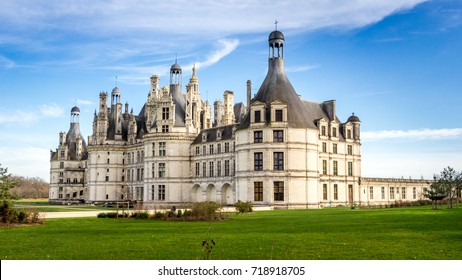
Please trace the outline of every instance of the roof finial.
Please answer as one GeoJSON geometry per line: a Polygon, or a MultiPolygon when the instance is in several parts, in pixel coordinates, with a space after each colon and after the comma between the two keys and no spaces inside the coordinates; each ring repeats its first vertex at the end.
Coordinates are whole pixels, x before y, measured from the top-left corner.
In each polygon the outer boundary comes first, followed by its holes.
{"type": "Polygon", "coordinates": [[[117,88],[118,84],[118,78],[119,77],[115,76],[115,85],[117,88]]]}
{"type": "Polygon", "coordinates": [[[277,30],[277,26],[278,22],[276,19],[274,25],[275,23],[275,30],[277,30]]]}
{"type": "Polygon", "coordinates": [[[175,64],[177,64],[177,51],[175,54],[175,64]]]}

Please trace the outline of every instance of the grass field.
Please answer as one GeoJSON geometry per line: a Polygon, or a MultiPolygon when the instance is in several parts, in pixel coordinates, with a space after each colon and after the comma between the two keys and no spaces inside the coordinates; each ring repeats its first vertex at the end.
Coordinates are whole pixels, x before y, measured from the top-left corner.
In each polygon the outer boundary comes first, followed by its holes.
{"type": "Polygon", "coordinates": [[[202,251],[202,242],[206,239],[214,239],[215,245],[212,249],[211,259],[261,260],[272,259],[350,260],[365,259],[383,260],[414,259],[462,259],[462,208],[456,209],[432,210],[428,207],[415,207],[413,208],[362,210],[344,208],[340,209],[264,211],[245,215],[231,215],[227,221],[217,222],[180,222],[145,220],[81,218],[46,220],[44,225],[9,228],[0,228],[0,256],[1,260],[14,259],[38,259],[121,260],[200,259],[205,256],[202,251]]]}

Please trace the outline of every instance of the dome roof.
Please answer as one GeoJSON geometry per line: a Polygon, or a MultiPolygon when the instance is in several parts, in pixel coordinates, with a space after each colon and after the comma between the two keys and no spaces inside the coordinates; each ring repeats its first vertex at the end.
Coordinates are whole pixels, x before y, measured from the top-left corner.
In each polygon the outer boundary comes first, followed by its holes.
{"type": "Polygon", "coordinates": [[[118,87],[115,87],[112,91],[111,93],[114,95],[120,95],[121,93],[118,87]]]}
{"type": "Polygon", "coordinates": [[[76,106],[75,106],[71,109],[71,113],[80,113],[80,109],[76,106]]]}
{"type": "Polygon", "coordinates": [[[176,63],[172,65],[170,69],[171,72],[180,72],[182,71],[181,66],[177,63],[176,63]]]}
{"type": "Polygon", "coordinates": [[[360,122],[360,119],[352,113],[352,116],[349,117],[347,121],[348,122],[360,122]]]}
{"type": "Polygon", "coordinates": [[[280,40],[284,41],[284,34],[280,31],[276,30],[270,33],[268,41],[270,42],[274,40],[280,40]]]}

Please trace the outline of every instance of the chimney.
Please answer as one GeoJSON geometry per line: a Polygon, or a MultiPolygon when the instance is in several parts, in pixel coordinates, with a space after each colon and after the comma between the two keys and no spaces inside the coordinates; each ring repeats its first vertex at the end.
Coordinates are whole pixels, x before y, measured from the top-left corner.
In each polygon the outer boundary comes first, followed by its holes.
{"type": "Polygon", "coordinates": [[[250,110],[251,94],[251,80],[247,80],[247,110],[250,110]]]}

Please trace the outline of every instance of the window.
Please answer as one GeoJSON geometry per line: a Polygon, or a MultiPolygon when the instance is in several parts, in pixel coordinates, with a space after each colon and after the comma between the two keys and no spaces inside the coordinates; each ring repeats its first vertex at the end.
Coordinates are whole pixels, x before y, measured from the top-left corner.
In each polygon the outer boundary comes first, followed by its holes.
{"type": "Polygon", "coordinates": [[[162,178],[164,178],[165,177],[166,169],[165,163],[159,163],[158,166],[158,172],[159,176],[157,177],[162,178]]]}
{"type": "Polygon", "coordinates": [[[352,138],[351,133],[351,129],[348,129],[347,132],[347,139],[351,139],[352,138]]]}
{"type": "Polygon", "coordinates": [[[392,199],[394,199],[394,187],[390,187],[390,191],[389,189],[390,193],[389,198],[392,199]]]}
{"type": "Polygon", "coordinates": [[[321,126],[321,134],[322,136],[326,136],[326,126],[321,126]]]}
{"type": "MultiPolygon", "coordinates": [[[[110,181],[109,180],[109,176],[106,176],[105,179],[106,182],[110,181]]],[[[69,179],[68,178],[68,180],[69,180],[69,179]]]]}
{"type": "Polygon", "coordinates": [[[152,143],[152,157],[156,156],[155,155],[155,143],[152,143]]]}
{"type": "Polygon", "coordinates": [[[255,112],[254,110],[254,122],[256,123],[260,123],[261,121],[261,112],[260,110],[256,110],[255,112]]]}
{"type": "Polygon", "coordinates": [[[220,154],[221,154],[221,143],[218,143],[217,146],[217,153],[220,154]]]}
{"type": "Polygon", "coordinates": [[[209,177],[214,177],[214,162],[210,161],[212,162],[209,162],[209,177]]]}
{"type": "Polygon", "coordinates": [[[284,156],[283,152],[275,152],[273,153],[274,165],[274,170],[284,170],[284,156]]]}
{"type": "Polygon", "coordinates": [[[65,156],[65,152],[63,149],[60,154],[61,154],[61,158],[64,158],[65,156]]]}
{"type": "Polygon", "coordinates": [[[338,173],[338,161],[333,161],[333,175],[336,175],[337,177],[338,173]]]}
{"type": "Polygon", "coordinates": [[[334,127],[332,129],[332,137],[337,137],[337,129],[338,128],[334,127]]]}
{"type": "Polygon", "coordinates": [[[334,200],[338,200],[338,185],[336,184],[334,184],[334,200]]]}
{"type": "Polygon", "coordinates": [[[163,109],[162,107],[162,120],[168,120],[169,118],[169,109],[168,107],[164,107],[163,109]]]}
{"type": "Polygon", "coordinates": [[[348,162],[348,176],[353,176],[353,162],[348,162]]]}
{"type": "Polygon", "coordinates": [[[169,126],[167,125],[162,125],[162,132],[165,133],[169,132],[169,126]]]}
{"type": "Polygon", "coordinates": [[[384,200],[385,198],[385,187],[381,187],[381,199],[384,200]]]}
{"type": "Polygon", "coordinates": [[[254,182],[254,201],[263,201],[263,182],[254,182]]]}
{"type": "Polygon", "coordinates": [[[155,187],[153,184],[151,187],[151,200],[154,200],[155,198],[155,187]]]}
{"type": "Polygon", "coordinates": [[[214,145],[212,144],[213,145],[209,145],[209,153],[210,155],[214,154],[214,145]]]}
{"type": "Polygon", "coordinates": [[[275,121],[278,122],[282,122],[283,120],[283,110],[275,110],[275,121]]]}
{"type": "Polygon", "coordinates": [[[254,143],[262,143],[263,141],[263,131],[254,131],[254,143]]]}
{"type": "Polygon", "coordinates": [[[195,154],[198,155],[200,154],[200,150],[199,146],[196,146],[195,149],[195,154]]]}
{"type": "Polygon", "coordinates": [[[327,160],[323,160],[322,163],[322,173],[323,175],[327,175],[327,160]]]}
{"type": "Polygon", "coordinates": [[[322,145],[322,152],[325,153],[327,152],[327,143],[323,142],[322,145]]]}
{"type": "Polygon", "coordinates": [[[166,198],[165,194],[166,192],[165,189],[166,191],[165,185],[159,185],[158,188],[158,200],[161,201],[165,201],[165,196],[166,198]]]}
{"type": "Polygon", "coordinates": [[[413,199],[414,199],[418,198],[415,196],[417,195],[416,191],[416,187],[413,187],[413,199]]]}
{"type": "Polygon", "coordinates": [[[333,153],[336,154],[337,154],[337,149],[338,145],[337,144],[333,144],[333,153]]]}
{"type": "Polygon", "coordinates": [[[371,186],[369,190],[369,197],[371,200],[374,199],[374,188],[371,186]]]}
{"type": "Polygon", "coordinates": [[[64,162],[60,162],[60,168],[64,168],[64,162]]]}
{"type": "Polygon", "coordinates": [[[141,181],[140,180],[141,173],[139,167],[137,170],[137,181],[141,181]]]}
{"type": "Polygon", "coordinates": [[[282,142],[284,141],[283,132],[282,130],[274,130],[273,133],[273,142],[282,142]]]}
{"type": "Polygon", "coordinates": [[[284,201],[284,182],[280,181],[276,181],[275,183],[274,181],[274,201],[284,201]]]}
{"type": "Polygon", "coordinates": [[[353,153],[353,149],[352,145],[348,145],[347,147],[347,151],[348,155],[352,155],[353,153]]]}
{"type": "Polygon", "coordinates": [[[254,170],[257,171],[262,171],[263,169],[263,153],[261,152],[258,152],[254,153],[254,170]]]}
{"type": "Polygon", "coordinates": [[[225,176],[229,176],[230,174],[230,164],[229,160],[225,160],[225,176]]]}
{"type": "Polygon", "coordinates": [[[206,171],[207,170],[206,167],[206,162],[203,162],[203,165],[202,176],[205,178],[207,174],[206,171]]]}
{"type": "Polygon", "coordinates": [[[195,173],[196,177],[199,177],[200,175],[200,164],[201,163],[197,162],[195,164],[195,173]]]}
{"type": "Polygon", "coordinates": [[[328,198],[328,193],[327,184],[323,184],[323,200],[327,200],[328,198]]]}
{"type": "Polygon", "coordinates": [[[203,151],[203,155],[206,155],[206,146],[205,145],[201,148],[204,148],[202,149],[203,151]]]}
{"type": "Polygon", "coordinates": [[[401,196],[402,199],[406,199],[406,188],[404,187],[402,187],[401,196]]]}
{"type": "Polygon", "coordinates": [[[159,142],[159,156],[166,156],[166,142],[159,142]]]}
{"type": "Polygon", "coordinates": [[[217,176],[219,177],[223,176],[221,174],[221,161],[217,161],[217,176]]]}
{"type": "Polygon", "coordinates": [[[229,143],[225,143],[225,153],[229,153],[229,143]]]}
{"type": "Polygon", "coordinates": [[[110,164],[110,159],[108,157],[107,162],[107,164],[110,164]]]}

